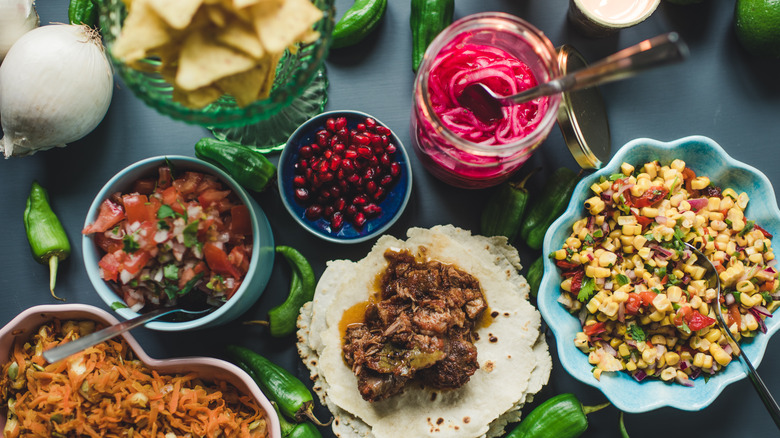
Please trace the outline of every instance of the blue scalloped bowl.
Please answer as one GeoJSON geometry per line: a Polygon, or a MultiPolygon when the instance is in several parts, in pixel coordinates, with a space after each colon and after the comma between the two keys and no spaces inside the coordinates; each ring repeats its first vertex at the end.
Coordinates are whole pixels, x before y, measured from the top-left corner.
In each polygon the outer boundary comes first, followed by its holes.
{"type": "Polygon", "coordinates": [[[313,221],[305,217],[305,206],[295,200],[292,180],[295,175],[294,166],[298,160],[300,147],[313,143],[316,138],[315,133],[324,128],[327,118],[346,117],[348,129],[354,129],[358,123],[363,123],[367,117],[375,118],[378,125],[389,127],[371,115],[359,111],[349,110],[340,110],[322,113],[313,117],[299,127],[290,137],[280,156],[278,167],[278,185],[282,200],[287,210],[302,227],[311,233],[327,241],[339,243],[359,243],[373,238],[381,234],[391,227],[400,216],[408,203],[412,189],[412,173],[408,154],[393,130],[389,141],[398,147],[394,159],[400,163],[402,170],[399,179],[379,205],[383,210],[378,216],[370,219],[360,228],[354,226],[345,220],[341,230],[332,230],[328,221],[322,218],[313,221]]]}
{"type": "MultiPolygon", "coordinates": [[[[667,143],[641,138],[632,141],[623,146],[605,167],[583,179],[576,187],[567,210],[551,226],[544,239],[543,251],[546,255],[561,247],[569,235],[573,223],[584,215],[583,203],[589,196],[589,187],[601,177],[619,172],[620,163],[627,162],[637,166],[656,159],[665,164],[676,158],[681,159],[699,175],[708,176],[716,185],[746,192],[751,197],[745,214],[775,236],[780,235],[780,213],[771,183],[762,172],[732,158],[715,142],[707,137],[691,136],[667,143]]],[[[557,302],[562,278],[559,271],[549,258],[544,259],[544,273],[538,296],[538,308],[555,335],[559,359],[567,372],[582,382],[600,389],[617,408],[625,412],[640,413],[667,406],[688,411],[701,410],[713,402],[726,386],[747,376],[738,361],[733,361],[728,367],[705,382],[703,378],[695,379],[693,388],[648,379],[640,383],[624,372],[603,373],[599,381],[593,377],[587,355],[575,347],[573,340],[581,328],[579,321],[557,302]]],[[[767,332],[741,344],[750,361],[757,367],[763,357],[769,339],[780,327],[780,316],[766,319],[767,332]]]]}

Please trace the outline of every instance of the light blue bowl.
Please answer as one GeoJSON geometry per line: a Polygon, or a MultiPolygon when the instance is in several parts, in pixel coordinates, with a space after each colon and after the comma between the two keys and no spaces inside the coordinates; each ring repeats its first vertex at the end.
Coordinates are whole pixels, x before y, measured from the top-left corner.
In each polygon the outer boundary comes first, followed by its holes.
{"type": "MultiPolygon", "coordinates": [[[[580,181],[576,187],[567,210],[551,226],[544,239],[543,251],[545,255],[562,247],[563,242],[570,234],[573,223],[585,214],[583,202],[590,197],[588,188],[601,177],[619,172],[620,163],[627,162],[636,166],[656,159],[665,165],[676,158],[681,159],[699,175],[708,176],[713,183],[723,188],[731,187],[738,192],[745,192],[751,197],[745,215],[775,236],[780,236],[780,216],[774,191],[768,178],[757,169],[733,159],[713,140],[700,136],[691,136],[667,143],[649,139],[636,139],[623,146],[605,167],[580,181]]],[[[575,347],[573,340],[581,328],[579,321],[558,302],[562,278],[559,271],[551,259],[545,257],[543,277],[538,294],[538,308],[555,335],[559,359],[568,373],[582,382],[600,389],[616,408],[626,412],[640,413],[668,406],[683,410],[694,411],[700,410],[711,404],[726,386],[747,376],[737,360],[705,382],[701,377],[694,380],[694,386],[690,387],[649,379],[639,383],[624,372],[602,373],[600,382],[593,377],[587,355],[575,347]]],[[[761,362],[769,339],[780,327],[780,315],[766,319],[767,334],[759,334],[752,340],[741,344],[750,361],[756,366],[761,362]]]]}
{"type": "MultiPolygon", "coordinates": [[[[238,317],[252,306],[262,294],[270,278],[274,261],[274,242],[269,222],[259,205],[248,195],[244,189],[222,170],[206,162],[195,158],[183,156],[159,156],[142,160],[131,165],[122,170],[106,183],[95,198],[86,216],[85,226],[94,222],[97,217],[100,204],[113,193],[127,191],[134,181],[152,175],[156,175],[157,168],[165,164],[166,159],[173,164],[176,171],[191,170],[215,175],[233,191],[245,205],[249,207],[253,231],[253,246],[249,269],[242,284],[233,296],[215,311],[194,320],[181,322],[152,321],[146,324],[146,328],[162,331],[181,331],[215,326],[227,323],[238,317]]],[[[115,308],[125,303],[101,277],[98,265],[101,255],[91,236],[82,236],[83,257],[88,276],[98,294],[108,306],[125,319],[133,318],[140,315],[128,308],[115,308]]]]}
{"type": "Polygon", "coordinates": [[[279,158],[277,182],[282,201],[291,216],[307,231],[327,241],[339,243],[359,243],[373,238],[383,233],[393,225],[403,212],[410,198],[412,189],[412,173],[409,158],[400,140],[393,130],[389,141],[397,147],[394,159],[402,166],[400,177],[379,205],[383,210],[378,216],[370,219],[360,228],[354,226],[346,220],[340,230],[331,230],[328,221],[322,218],[313,221],[305,217],[306,207],[295,200],[293,181],[295,174],[294,166],[299,159],[299,148],[314,142],[318,131],[324,128],[327,118],[346,117],[348,129],[354,129],[358,123],[362,123],[369,117],[375,119],[378,125],[389,127],[369,114],[352,110],[339,110],[319,114],[304,122],[289,138],[279,158]]]}

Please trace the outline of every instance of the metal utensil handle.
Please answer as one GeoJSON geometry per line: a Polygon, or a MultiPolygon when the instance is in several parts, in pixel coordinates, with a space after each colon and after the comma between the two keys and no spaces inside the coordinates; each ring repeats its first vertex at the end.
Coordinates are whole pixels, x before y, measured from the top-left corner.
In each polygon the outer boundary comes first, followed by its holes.
{"type": "Polygon", "coordinates": [[[738,357],[742,365],[746,370],[748,378],[753,385],[766,408],[776,425],[780,430],[780,408],[764,383],[750,361],[749,361],[742,350],[738,356],[738,357]]]}
{"type": "Polygon", "coordinates": [[[170,313],[181,310],[177,308],[160,308],[139,316],[105,328],[48,350],[43,352],[43,356],[46,361],[50,363],[56,362],[85,349],[112,338],[158,317],[170,313]]]}
{"type": "Polygon", "coordinates": [[[633,76],[647,69],[681,61],[688,56],[688,49],[677,33],[672,32],[654,37],[615,53],[585,68],[547,82],[531,89],[527,92],[507,97],[516,103],[520,103],[544,96],[585,88],[599,84],[615,81],[633,76]]]}

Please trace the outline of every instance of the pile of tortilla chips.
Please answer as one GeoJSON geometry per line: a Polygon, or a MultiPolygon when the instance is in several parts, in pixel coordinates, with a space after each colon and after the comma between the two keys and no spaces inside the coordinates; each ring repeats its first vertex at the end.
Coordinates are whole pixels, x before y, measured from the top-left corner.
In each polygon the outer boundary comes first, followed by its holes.
{"type": "Polygon", "coordinates": [[[297,44],[313,42],[320,36],[312,27],[324,14],[308,0],[125,0],[128,11],[121,33],[111,48],[114,56],[135,68],[146,69],[141,61],[148,57],[160,58],[159,72],[173,87],[173,99],[188,107],[202,108],[225,94],[233,96],[240,107],[269,96],[279,61],[286,49],[295,50],[297,44]]]}

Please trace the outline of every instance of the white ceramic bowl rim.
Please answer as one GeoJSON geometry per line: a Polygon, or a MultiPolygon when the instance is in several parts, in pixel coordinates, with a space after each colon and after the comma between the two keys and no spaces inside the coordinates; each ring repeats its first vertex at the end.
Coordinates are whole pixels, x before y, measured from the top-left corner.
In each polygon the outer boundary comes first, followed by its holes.
{"type": "MultiPolygon", "coordinates": [[[[557,300],[561,278],[557,268],[549,257],[544,257],[544,275],[539,289],[538,306],[543,317],[555,335],[558,354],[561,363],[568,373],[582,382],[597,388],[621,411],[636,413],[644,412],[667,406],[689,411],[701,410],[713,402],[726,386],[746,377],[746,373],[736,360],[705,383],[703,378],[695,379],[693,389],[652,379],[638,383],[625,372],[603,373],[600,381],[594,378],[586,355],[573,345],[573,335],[582,328],[576,317],[569,314],[557,300]]],[[[677,150],[673,157],[685,159],[686,153],[694,154],[693,149],[706,153],[707,161],[702,166],[720,166],[722,177],[729,175],[749,175],[755,190],[762,192],[760,204],[755,204],[757,196],[753,196],[753,208],[765,210],[763,220],[771,220],[775,237],[780,233],[780,211],[777,205],[775,193],[769,180],[764,174],[755,168],[732,158],[712,139],[702,136],[691,136],[668,142],[644,138],[632,140],[621,148],[605,167],[581,180],[576,187],[567,210],[551,225],[544,239],[543,254],[549,254],[558,247],[552,244],[555,235],[568,236],[572,224],[583,214],[581,205],[588,196],[589,187],[600,177],[619,172],[619,165],[625,161],[633,162],[630,156],[643,154],[655,156],[677,150]]],[[[767,333],[759,333],[751,342],[743,343],[743,350],[756,368],[760,364],[770,338],[780,327],[780,316],[766,319],[767,333]]],[[[700,172],[712,179],[716,184],[720,185],[716,175],[700,172]]],[[[751,206],[749,204],[747,216],[751,218],[751,206]]]]}
{"type": "MultiPolygon", "coordinates": [[[[270,438],[276,438],[281,436],[279,421],[270,402],[248,374],[236,365],[226,361],[209,357],[189,357],[170,359],[154,359],[147,355],[140,345],[130,333],[126,332],[121,334],[139,360],[152,369],[163,367],[168,368],[191,368],[195,365],[200,368],[220,369],[219,378],[229,381],[239,389],[251,395],[265,411],[269,420],[270,438]],[[239,381],[242,385],[236,385],[239,381]]],[[[33,306],[23,311],[6,324],[0,331],[0,343],[8,344],[11,349],[15,338],[22,334],[17,332],[20,328],[31,329],[25,326],[34,322],[36,327],[48,320],[56,318],[65,318],[70,319],[81,318],[94,320],[110,325],[120,323],[115,316],[104,310],[90,305],[75,304],[54,304],[33,306]]],[[[0,428],[5,424],[5,417],[0,417],[0,428]]],[[[33,332],[29,332],[24,335],[29,336],[33,332]]],[[[7,359],[2,357],[3,362],[7,359]]]]}
{"type": "Polygon", "coordinates": [[[626,15],[622,16],[618,19],[610,20],[601,15],[594,13],[590,6],[593,2],[588,2],[581,0],[573,0],[573,7],[577,7],[582,13],[586,17],[590,20],[599,25],[606,28],[623,28],[633,26],[642,22],[652,15],[659,5],[661,0],[637,0],[633,1],[633,6],[626,15]]]}
{"type": "MultiPolygon", "coordinates": [[[[223,182],[227,184],[245,205],[250,206],[249,197],[243,188],[225,172],[210,163],[193,157],[174,155],[165,155],[147,158],[134,163],[126,167],[113,176],[101,189],[93,201],[88,211],[85,221],[84,226],[94,222],[102,202],[110,196],[117,189],[116,185],[126,177],[127,173],[154,164],[163,164],[166,159],[172,162],[181,161],[206,168],[223,182]]],[[[230,299],[214,311],[202,317],[190,321],[176,322],[153,321],[147,324],[148,328],[159,330],[188,330],[198,328],[218,320],[239,302],[236,298],[246,291],[249,284],[247,280],[256,275],[257,263],[250,263],[250,267],[240,287],[230,299]]],[[[123,299],[112,290],[101,277],[97,268],[98,253],[91,236],[82,235],[82,245],[85,265],[88,276],[100,295],[109,306],[114,302],[124,303],[123,299]],[[108,301],[111,296],[115,298],[112,302],[108,301]],[[94,266],[86,266],[93,262],[94,266]],[[91,260],[94,254],[96,260],[91,260]]],[[[250,260],[257,261],[260,256],[261,245],[257,214],[252,208],[248,208],[253,228],[253,248],[250,260]]],[[[128,319],[140,315],[128,308],[116,308],[116,312],[128,319]]]]}
{"type": "MultiPolygon", "coordinates": [[[[408,181],[403,200],[393,218],[382,226],[362,236],[353,238],[343,238],[326,234],[315,229],[308,223],[293,212],[292,201],[284,195],[283,178],[283,172],[282,157],[280,157],[280,164],[277,169],[277,179],[283,204],[294,220],[308,232],[326,241],[337,243],[359,243],[372,239],[388,230],[398,219],[404,211],[411,196],[412,188],[412,170],[409,157],[399,137],[391,129],[391,134],[395,139],[397,150],[404,158],[404,170],[408,176],[408,181]]],[[[287,154],[295,153],[291,149],[292,140],[309,131],[314,121],[327,118],[348,115],[374,119],[381,125],[389,128],[386,124],[374,116],[358,110],[334,110],[317,114],[299,126],[290,136],[282,153],[286,158],[287,154]]]]}

